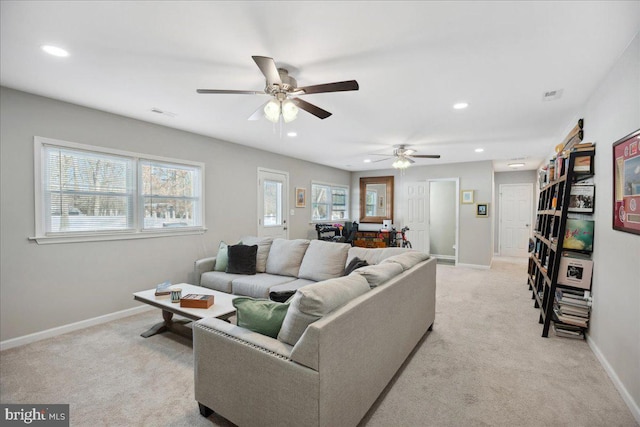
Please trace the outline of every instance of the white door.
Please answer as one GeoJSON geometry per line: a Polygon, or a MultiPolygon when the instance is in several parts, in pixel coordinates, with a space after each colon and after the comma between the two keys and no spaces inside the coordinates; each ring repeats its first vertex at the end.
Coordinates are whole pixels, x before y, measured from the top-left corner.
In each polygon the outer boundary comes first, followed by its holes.
{"type": "Polygon", "coordinates": [[[258,237],[288,238],[288,173],[258,168],[258,237]]]}
{"type": "Polygon", "coordinates": [[[428,222],[426,209],[427,207],[427,182],[414,182],[412,183],[406,183],[404,187],[404,201],[405,199],[404,214],[405,224],[395,224],[398,231],[404,226],[408,226],[410,230],[406,234],[407,239],[411,242],[413,249],[428,253],[429,249],[428,237],[427,233],[428,227],[428,222]]]}
{"type": "Polygon", "coordinates": [[[528,242],[531,235],[532,207],[532,202],[533,184],[501,184],[500,189],[500,254],[503,256],[526,257],[528,254],[528,242]]]}

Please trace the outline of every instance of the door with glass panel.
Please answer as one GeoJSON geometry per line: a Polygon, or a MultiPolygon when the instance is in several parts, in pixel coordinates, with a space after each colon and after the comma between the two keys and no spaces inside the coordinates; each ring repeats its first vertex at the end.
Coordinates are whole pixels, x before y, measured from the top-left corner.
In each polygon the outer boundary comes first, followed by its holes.
{"type": "Polygon", "coordinates": [[[258,169],[258,237],[288,238],[288,173],[284,172],[265,169],[258,169]]]}

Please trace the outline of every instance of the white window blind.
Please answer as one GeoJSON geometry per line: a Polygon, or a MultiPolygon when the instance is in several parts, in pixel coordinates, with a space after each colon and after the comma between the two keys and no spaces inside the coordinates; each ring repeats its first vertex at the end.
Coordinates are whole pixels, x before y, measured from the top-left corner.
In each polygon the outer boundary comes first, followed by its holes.
{"type": "Polygon", "coordinates": [[[36,167],[36,240],[50,238],[61,239],[80,236],[113,236],[119,238],[149,237],[154,232],[204,231],[203,192],[204,164],[162,158],[35,137],[36,167]]]}
{"type": "Polygon", "coordinates": [[[73,232],[95,232],[133,229],[134,224],[133,217],[134,210],[132,201],[134,189],[133,159],[125,157],[45,145],[43,149],[45,162],[44,198],[46,229],[46,234],[73,232]]]}

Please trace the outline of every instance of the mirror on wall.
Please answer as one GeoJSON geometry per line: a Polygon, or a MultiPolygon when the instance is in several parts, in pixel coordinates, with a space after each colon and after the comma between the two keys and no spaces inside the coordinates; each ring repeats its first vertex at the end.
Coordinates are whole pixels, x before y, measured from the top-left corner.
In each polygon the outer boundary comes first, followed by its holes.
{"type": "Polygon", "coordinates": [[[389,220],[393,221],[394,176],[386,176],[384,177],[366,177],[360,178],[360,223],[382,223],[383,220],[389,220]]]}

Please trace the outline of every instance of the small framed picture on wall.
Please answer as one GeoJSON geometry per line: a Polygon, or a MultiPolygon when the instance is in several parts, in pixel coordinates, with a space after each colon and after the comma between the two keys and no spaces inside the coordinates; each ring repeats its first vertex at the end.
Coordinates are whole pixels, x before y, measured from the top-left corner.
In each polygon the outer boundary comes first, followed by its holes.
{"type": "Polygon", "coordinates": [[[306,189],[304,188],[296,187],[295,191],[296,203],[296,207],[298,208],[302,208],[306,207],[306,189]]]}
{"type": "Polygon", "coordinates": [[[466,204],[472,204],[474,201],[474,190],[462,190],[461,193],[461,203],[466,204]]]}
{"type": "Polygon", "coordinates": [[[477,203],[476,206],[476,216],[479,217],[488,217],[489,215],[489,203],[477,203]]]}

